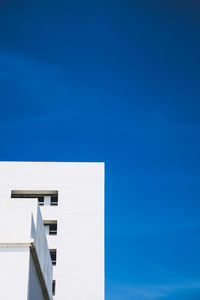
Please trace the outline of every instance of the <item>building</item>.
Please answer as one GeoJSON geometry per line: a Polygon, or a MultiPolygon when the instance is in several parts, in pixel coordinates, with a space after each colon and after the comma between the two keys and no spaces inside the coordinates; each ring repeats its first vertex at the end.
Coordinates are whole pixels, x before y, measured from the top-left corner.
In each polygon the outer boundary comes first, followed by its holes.
{"type": "Polygon", "coordinates": [[[0,187],[0,210],[5,209],[7,204],[2,199],[12,199],[9,201],[24,201],[32,201],[32,198],[37,198],[40,206],[44,227],[46,234],[53,266],[53,281],[52,283],[54,300],[104,300],[104,163],[58,163],[52,162],[48,163],[38,162],[0,162],[0,176],[1,180],[0,187]]]}

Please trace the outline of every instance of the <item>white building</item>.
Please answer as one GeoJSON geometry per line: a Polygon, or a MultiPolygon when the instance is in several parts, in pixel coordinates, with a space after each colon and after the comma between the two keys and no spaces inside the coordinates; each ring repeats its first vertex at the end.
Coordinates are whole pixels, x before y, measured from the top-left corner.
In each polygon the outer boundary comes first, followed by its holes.
{"type": "Polygon", "coordinates": [[[104,300],[104,163],[54,163],[4,162],[0,162],[0,212],[6,209],[7,202],[1,199],[8,199],[12,197],[12,201],[17,203],[27,201],[33,201],[29,198],[38,198],[44,224],[53,264],[53,291],[55,300],[104,300]]]}

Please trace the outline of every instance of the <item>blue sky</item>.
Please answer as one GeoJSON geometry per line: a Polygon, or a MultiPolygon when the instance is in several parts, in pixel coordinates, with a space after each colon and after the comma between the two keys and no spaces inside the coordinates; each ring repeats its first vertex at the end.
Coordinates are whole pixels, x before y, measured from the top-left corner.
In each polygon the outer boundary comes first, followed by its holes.
{"type": "Polygon", "coordinates": [[[105,161],[106,165],[106,300],[179,300],[200,300],[200,218],[200,164],[199,160],[200,146],[200,97],[200,34],[200,5],[195,1],[109,1],[94,1],[34,0],[26,1],[2,0],[0,6],[0,133],[1,139],[0,160],[51,161],[105,161]]]}

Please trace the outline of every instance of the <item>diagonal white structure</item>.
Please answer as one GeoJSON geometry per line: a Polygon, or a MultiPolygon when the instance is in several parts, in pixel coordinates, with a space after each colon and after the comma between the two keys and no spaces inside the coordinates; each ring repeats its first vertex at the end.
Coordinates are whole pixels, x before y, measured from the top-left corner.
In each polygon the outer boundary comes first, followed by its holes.
{"type": "Polygon", "coordinates": [[[52,285],[52,264],[44,228],[39,207],[36,199],[23,199],[12,201],[7,199],[6,204],[2,210],[0,210],[0,256],[1,266],[0,271],[1,293],[1,298],[7,300],[15,299],[28,300],[52,300],[52,293],[51,289],[52,285]]]}

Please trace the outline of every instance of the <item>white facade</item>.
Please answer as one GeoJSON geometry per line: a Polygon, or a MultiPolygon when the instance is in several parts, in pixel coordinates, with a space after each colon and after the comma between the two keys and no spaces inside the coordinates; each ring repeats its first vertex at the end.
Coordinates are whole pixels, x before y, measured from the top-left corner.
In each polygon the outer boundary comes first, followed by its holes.
{"type": "Polygon", "coordinates": [[[27,201],[24,199],[13,201],[7,199],[6,204],[0,211],[0,256],[1,266],[0,271],[1,293],[1,299],[8,300],[14,299],[29,300],[52,300],[52,295],[51,291],[52,285],[52,265],[45,233],[39,207],[36,199],[27,201]]]}
{"type": "MultiPolygon", "coordinates": [[[[45,228],[50,249],[56,250],[56,266],[53,267],[53,277],[56,282],[55,300],[104,300],[104,163],[40,163],[18,162],[0,162],[0,199],[9,199],[12,191],[17,198],[17,193],[26,194],[41,194],[44,198],[44,205],[40,206],[43,220],[46,223],[45,228]],[[58,205],[51,205],[51,196],[55,195],[58,194],[58,205]],[[57,224],[57,236],[54,231],[55,227],[51,225],[50,236],[49,234],[50,224],[57,224]]],[[[0,210],[4,208],[6,203],[0,200],[0,210]]],[[[15,198],[10,201],[19,201],[23,199],[17,200],[15,198]]]]}

